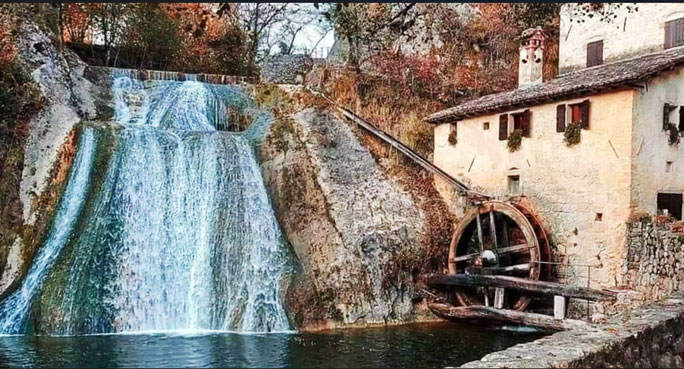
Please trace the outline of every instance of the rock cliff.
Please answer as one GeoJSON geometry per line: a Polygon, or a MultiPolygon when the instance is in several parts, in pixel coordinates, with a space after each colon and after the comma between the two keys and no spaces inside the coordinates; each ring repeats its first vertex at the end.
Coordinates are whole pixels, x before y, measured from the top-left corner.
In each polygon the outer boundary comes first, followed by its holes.
{"type": "MultiPolygon", "coordinates": [[[[31,22],[23,21],[18,24],[16,40],[17,52],[16,67],[32,81],[31,86],[38,90],[40,109],[30,116],[22,128],[26,133],[11,142],[5,142],[13,156],[5,156],[3,165],[7,168],[9,162],[15,160],[18,164],[12,167],[15,173],[2,179],[6,193],[2,206],[5,210],[0,221],[0,231],[2,235],[0,247],[0,297],[24,274],[46,228],[49,224],[51,214],[59,199],[59,194],[73,157],[75,140],[72,130],[73,126],[81,120],[94,118],[98,115],[90,93],[91,83],[83,78],[85,64],[68,50],[61,50],[53,42],[54,38],[31,22]],[[21,180],[9,182],[15,177],[21,180]]],[[[16,121],[23,117],[10,117],[16,121]]]]}
{"type": "Polygon", "coordinates": [[[426,317],[415,281],[430,251],[425,245],[430,231],[425,212],[414,196],[395,178],[384,171],[348,124],[326,111],[309,108],[275,121],[259,148],[265,182],[271,193],[277,216],[303,267],[298,283],[288,296],[289,308],[297,325],[306,329],[326,328],[343,325],[358,325],[419,320],[426,317]]]}

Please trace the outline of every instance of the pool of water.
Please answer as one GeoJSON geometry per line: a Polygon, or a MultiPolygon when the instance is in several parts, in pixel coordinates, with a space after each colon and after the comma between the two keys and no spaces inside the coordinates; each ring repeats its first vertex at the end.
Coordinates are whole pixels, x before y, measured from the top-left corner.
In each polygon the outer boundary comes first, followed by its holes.
{"type": "Polygon", "coordinates": [[[513,329],[488,328],[446,322],[442,323],[427,323],[377,328],[340,330],[314,333],[278,334],[244,334],[216,333],[194,334],[186,332],[155,334],[77,336],[73,337],[24,336],[0,336],[0,367],[262,367],[434,367],[455,366],[478,359],[488,353],[541,337],[542,333],[513,329]]]}

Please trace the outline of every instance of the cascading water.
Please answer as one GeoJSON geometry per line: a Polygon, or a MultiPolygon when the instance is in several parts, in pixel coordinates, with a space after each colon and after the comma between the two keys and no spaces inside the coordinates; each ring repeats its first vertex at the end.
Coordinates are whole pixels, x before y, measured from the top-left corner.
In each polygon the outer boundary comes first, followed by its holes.
{"type": "Polygon", "coordinates": [[[212,85],[191,81],[140,81],[122,75],[113,80],[117,123],[105,126],[83,125],[77,157],[51,234],[21,287],[0,305],[0,330],[4,333],[21,333],[32,330],[53,334],[75,334],[183,330],[209,330],[261,332],[288,331],[290,327],[282,300],[290,266],[289,252],[275,218],[247,134],[216,131],[216,127],[227,127],[230,108],[244,109],[250,105],[249,100],[238,87],[212,85]]]}
{"type": "Polygon", "coordinates": [[[32,300],[39,290],[45,277],[56,260],[69,235],[83,204],[83,199],[87,193],[88,180],[92,164],[91,160],[95,144],[95,136],[91,130],[82,135],[79,144],[79,148],[69,177],[67,186],[64,193],[51,231],[47,239],[30,268],[20,288],[3,301],[0,312],[2,319],[0,323],[0,333],[18,333],[23,330],[26,316],[32,300]]]}

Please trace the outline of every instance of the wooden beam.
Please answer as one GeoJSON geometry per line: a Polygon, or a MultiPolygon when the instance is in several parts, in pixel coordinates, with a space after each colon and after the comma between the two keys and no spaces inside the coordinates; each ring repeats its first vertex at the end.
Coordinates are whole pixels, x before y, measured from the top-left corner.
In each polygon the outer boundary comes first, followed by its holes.
{"type": "Polygon", "coordinates": [[[616,301],[618,292],[594,289],[584,287],[567,285],[558,283],[526,279],[507,276],[498,276],[471,274],[453,274],[449,275],[441,274],[430,274],[425,277],[426,282],[430,287],[441,288],[466,287],[475,287],[479,286],[508,288],[526,291],[534,293],[563,296],[577,298],[594,301],[616,301]]]}
{"type": "Polygon", "coordinates": [[[586,329],[592,326],[584,321],[570,319],[556,320],[551,316],[542,314],[521,312],[516,310],[504,309],[497,309],[492,307],[478,306],[458,307],[444,303],[431,303],[427,305],[434,314],[441,318],[453,321],[461,321],[466,320],[478,322],[490,322],[520,324],[530,326],[544,330],[557,331],[576,329],[586,329]]]}
{"type": "MultiPolygon", "coordinates": [[[[495,251],[498,255],[506,253],[522,251],[529,251],[530,247],[528,244],[518,244],[520,245],[515,245],[498,249],[495,251]]],[[[472,259],[482,254],[478,252],[479,253],[474,253],[456,257],[452,259],[452,262],[458,262],[472,259]]]]}
{"type": "Polygon", "coordinates": [[[472,191],[466,184],[448,174],[438,167],[405,145],[371,123],[365,120],[350,110],[340,106],[333,100],[321,93],[311,90],[313,92],[322,96],[329,102],[334,105],[343,116],[360,126],[370,133],[384,141],[413,160],[417,164],[426,170],[440,177],[460,191],[465,194],[470,194],[471,192],[476,195],[489,198],[489,196],[472,191]]]}
{"type": "Polygon", "coordinates": [[[487,275],[502,274],[520,272],[529,272],[532,266],[532,263],[527,263],[523,264],[520,264],[503,267],[484,267],[480,268],[470,267],[466,268],[466,271],[470,274],[480,274],[487,275]]]}

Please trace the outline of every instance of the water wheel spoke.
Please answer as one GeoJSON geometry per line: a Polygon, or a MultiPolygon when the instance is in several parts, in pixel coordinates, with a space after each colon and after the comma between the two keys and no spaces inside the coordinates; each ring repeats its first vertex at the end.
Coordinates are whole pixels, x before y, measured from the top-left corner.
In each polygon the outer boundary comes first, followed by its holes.
{"type": "Polygon", "coordinates": [[[476,218],[477,228],[478,244],[480,253],[484,252],[484,241],[483,236],[482,225],[480,217],[479,208],[478,211],[476,218]]]}
{"type": "Polygon", "coordinates": [[[495,251],[499,254],[509,253],[528,252],[533,247],[526,243],[522,244],[521,244],[505,247],[497,250],[495,251]]]}
{"type": "Polygon", "coordinates": [[[453,262],[460,262],[465,261],[472,260],[476,258],[482,254],[478,252],[479,253],[474,253],[468,254],[461,256],[456,257],[451,260],[453,262]]]}
{"type": "Polygon", "coordinates": [[[528,273],[532,267],[533,263],[522,263],[508,266],[492,267],[476,268],[472,267],[468,267],[465,269],[468,274],[475,274],[498,275],[518,275],[528,273]]]}
{"type": "Polygon", "coordinates": [[[490,227],[491,236],[493,248],[495,250],[497,250],[497,239],[495,222],[494,211],[490,211],[489,213],[490,227]]]}

